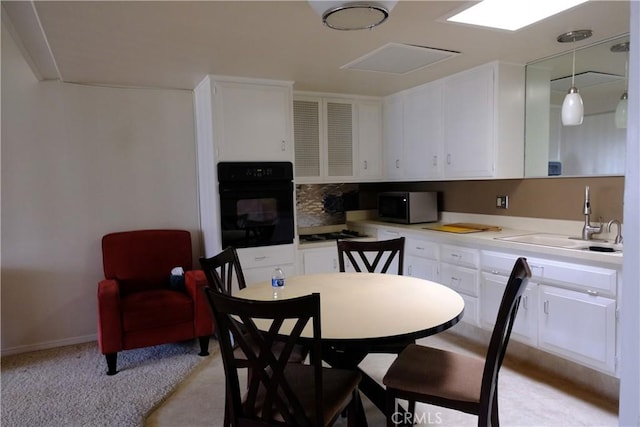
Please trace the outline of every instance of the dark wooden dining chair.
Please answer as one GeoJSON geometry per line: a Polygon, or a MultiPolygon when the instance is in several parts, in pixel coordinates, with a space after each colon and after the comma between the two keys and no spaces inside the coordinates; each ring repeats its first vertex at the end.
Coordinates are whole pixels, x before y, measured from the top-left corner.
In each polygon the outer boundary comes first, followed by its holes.
{"type": "Polygon", "coordinates": [[[391,265],[396,258],[398,262],[397,271],[393,274],[403,275],[404,252],[405,240],[404,236],[399,238],[381,241],[367,241],[337,240],[339,267],[340,272],[345,272],[346,268],[345,258],[349,260],[356,272],[360,272],[364,271],[369,272],[387,273],[391,265]]]}
{"type": "Polygon", "coordinates": [[[210,286],[214,287],[220,292],[227,295],[232,295],[232,290],[236,287],[239,289],[244,289],[246,284],[243,272],[237,252],[235,248],[230,247],[209,258],[202,257],[199,259],[200,265],[205,275],[210,286]]]}
{"type": "MultiPolygon", "coordinates": [[[[340,272],[346,272],[346,259],[348,259],[353,266],[356,272],[385,273],[403,275],[403,269],[405,238],[401,237],[399,238],[380,241],[369,241],[337,240],[339,267],[340,272]],[[388,271],[395,259],[397,259],[397,271],[388,271]]],[[[400,352],[409,344],[416,341],[412,339],[404,341],[385,344],[380,344],[370,345],[366,352],[370,353],[383,353],[396,354],[400,352]]]]}
{"type": "Polygon", "coordinates": [[[347,412],[349,427],[358,425],[356,418],[359,395],[358,390],[361,374],[356,371],[322,367],[321,340],[320,295],[316,293],[298,298],[269,301],[259,301],[235,298],[206,287],[205,292],[217,324],[216,332],[219,339],[225,373],[229,417],[233,426],[331,426],[343,411],[347,412]],[[305,339],[306,345],[310,350],[310,364],[289,363],[289,358],[295,346],[301,339],[301,334],[305,328],[311,328],[312,338],[305,339]],[[238,372],[244,368],[250,368],[252,373],[246,392],[241,391],[238,372]],[[231,335],[237,338],[237,348],[231,341],[231,335]],[[242,350],[242,357],[238,356],[238,348],[242,350]]]}
{"type": "MultiPolygon", "coordinates": [[[[199,261],[209,285],[213,291],[230,296],[235,288],[240,289],[244,289],[246,284],[243,272],[237,252],[235,248],[230,247],[209,258],[201,257],[199,261]]],[[[303,344],[296,344],[289,355],[289,363],[303,363],[307,356],[308,350],[303,344]]],[[[245,334],[245,340],[251,343],[251,338],[239,323],[238,330],[245,334]]],[[[284,343],[278,342],[275,347],[275,351],[282,351],[284,347],[284,343]]],[[[236,346],[237,357],[242,358],[245,354],[240,348],[236,346]]],[[[231,426],[228,412],[226,412],[224,426],[231,426]]],[[[247,376],[247,381],[249,384],[252,374],[250,367],[247,376]]],[[[258,347],[257,343],[253,343],[253,347],[258,347]]]]}
{"type": "Polygon", "coordinates": [[[521,297],[531,276],[531,272],[525,258],[518,258],[512,270],[498,311],[497,318],[490,340],[485,359],[434,348],[412,344],[402,351],[389,368],[383,379],[386,391],[387,426],[394,426],[396,421],[406,421],[393,418],[396,407],[396,399],[406,399],[409,403],[409,412],[413,415],[415,411],[415,402],[421,402],[453,409],[478,416],[478,426],[498,426],[498,374],[503,361],[521,297]]]}

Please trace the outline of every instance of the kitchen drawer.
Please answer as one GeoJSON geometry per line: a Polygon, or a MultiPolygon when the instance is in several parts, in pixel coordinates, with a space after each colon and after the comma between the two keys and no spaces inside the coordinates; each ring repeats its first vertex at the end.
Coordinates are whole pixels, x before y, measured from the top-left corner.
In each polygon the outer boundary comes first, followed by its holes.
{"type": "Polygon", "coordinates": [[[408,237],[405,242],[405,251],[407,255],[437,260],[438,259],[439,249],[437,244],[435,243],[420,239],[412,238],[408,237]]]}
{"type": "MultiPolygon", "coordinates": [[[[498,252],[488,251],[483,250],[481,253],[481,260],[482,270],[495,274],[504,274],[509,275],[513,268],[518,256],[514,254],[498,252]]],[[[528,257],[526,261],[530,261],[528,257]]]]}
{"type": "Polygon", "coordinates": [[[264,267],[271,266],[275,267],[276,266],[286,264],[295,264],[295,252],[294,245],[277,245],[273,246],[268,246],[252,248],[241,248],[237,250],[241,265],[242,265],[243,269],[264,267]]]}
{"type": "MultiPolygon", "coordinates": [[[[595,293],[603,292],[612,295],[616,295],[617,283],[617,271],[613,269],[590,266],[592,265],[569,263],[539,258],[527,257],[527,261],[532,271],[532,281],[564,285],[578,288],[595,293]]],[[[483,270],[496,274],[509,274],[517,258],[515,254],[487,251],[482,251],[481,257],[483,270]]]]}
{"type": "Polygon", "coordinates": [[[441,263],[439,281],[446,286],[465,294],[476,297],[478,296],[479,278],[479,274],[477,270],[445,263],[441,263]]]}
{"type": "Polygon", "coordinates": [[[532,259],[529,263],[533,274],[539,274],[545,283],[553,283],[569,285],[581,288],[594,294],[602,292],[612,295],[616,295],[617,271],[613,269],[594,267],[589,265],[566,263],[547,260],[532,259]]]}
{"type": "Polygon", "coordinates": [[[479,267],[479,251],[475,249],[443,244],[440,251],[441,261],[453,264],[471,267],[479,267]]]}

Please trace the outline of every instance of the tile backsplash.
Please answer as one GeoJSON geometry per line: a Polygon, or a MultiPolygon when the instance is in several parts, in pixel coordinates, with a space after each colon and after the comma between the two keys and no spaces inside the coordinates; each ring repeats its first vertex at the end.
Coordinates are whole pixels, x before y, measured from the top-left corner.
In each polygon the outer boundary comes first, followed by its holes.
{"type": "Polygon", "coordinates": [[[346,223],[345,210],[358,210],[358,184],[350,183],[339,183],[337,184],[300,184],[296,185],[296,197],[297,223],[298,227],[311,227],[342,224],[346,223]]]}

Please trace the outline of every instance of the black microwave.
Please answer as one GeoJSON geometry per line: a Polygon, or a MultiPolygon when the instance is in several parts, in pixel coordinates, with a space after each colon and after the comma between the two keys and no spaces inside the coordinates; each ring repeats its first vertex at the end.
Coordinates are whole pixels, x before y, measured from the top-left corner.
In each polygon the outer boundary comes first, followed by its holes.
{"type": "Polygon", "coordinates": [[[430,222],[436,222],[438,217],[437,192],[384,192],[378,194],[378,218],[384,221],[408,224],[430,222]]]}

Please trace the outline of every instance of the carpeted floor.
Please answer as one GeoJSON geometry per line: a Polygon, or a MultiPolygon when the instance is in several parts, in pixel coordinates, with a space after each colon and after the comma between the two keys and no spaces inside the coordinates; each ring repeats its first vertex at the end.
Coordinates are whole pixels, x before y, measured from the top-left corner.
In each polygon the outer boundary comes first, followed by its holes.
{"type": "MultiPolygon", "coordinates": [[[[197,355],[199,349],[197,341],[123,351],[118,354],[118,375],[106,376],[106,363],[95,342],[3,357],[1,361],[1,423],[2,427],[39,426],[89,427],[110,426],[141,426],[147,414],[163,401],[186,376],[198,365],[208,359],[197,355]]],[[[219,358],[216,354],[218,348],[216,342],[211,342],[209,359],[219,358]]]]}
{"type": "MultiPolygon", "coordinates": [[[[600,395],[592,390],[564,381],[533,366],[510,358],[508,353],[500,375],[500,421],[503,426],[558,427],[583,426],[612,427],[618,424],[617,403],[600,395]]],[[[150,414],[145,423],[145,427],[210,426],[223,426],[224,372],[220,356],[209,359],[195,369],[166,401],[150,414]]],[[[437,407],[418,404],[416,412],[419,418],[417,425],[466,426],[476,426],[478,417],[437,407]]],[[[484,350],[453,335],[444,333],[418,341],[423,344],[468,353],[479,354],[484,350]]],[[[360,366],[374,378],[380,382],[394,355],[376,354],[367,357],[360,366]]],[[[383,427],[387,424],[381,413],[363,396],[369,427],[383,427]]],[[[346,427],[346,420],[340,419],[335,427],[346,427]]]]}

